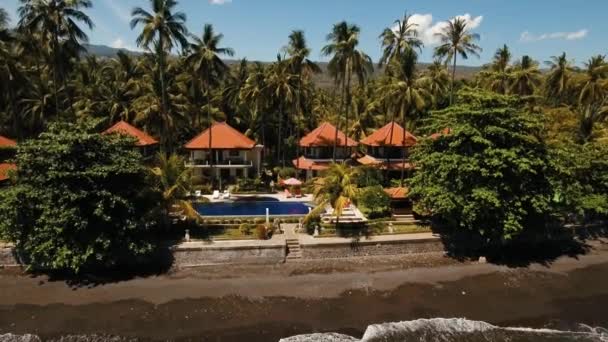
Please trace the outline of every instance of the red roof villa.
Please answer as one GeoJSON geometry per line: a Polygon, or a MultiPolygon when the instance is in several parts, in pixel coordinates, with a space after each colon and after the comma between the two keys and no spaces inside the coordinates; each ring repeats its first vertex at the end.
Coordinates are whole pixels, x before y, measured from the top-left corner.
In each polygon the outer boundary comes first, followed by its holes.
{"type": "Polygon", "coordinates": [[[145,157],[149,157],[156,149],[157,144],[158,146],[158,141],[145,132],[135,127],[124,121],[120,121],[115,124],[102,133],[105,134],[110,134],[115,133],[124,134],[133,137],[137,140],[136,145],[140,150],[145,157]]]}
{"type": "Polygon", "coordinates": [[[366,155],[358,160],[360,164],[376,166],[382,169],[392,171],[399,171],[403,169],[409,170],[413,167],[408,161],[409,148],[413,146],[417,143],[417,138],[396,122],[391,122],[376,131],[361,141],[361,144],[366,147],[366,155]],[[402,161],[405,153],[406,162],[402,161]]]}
{"type": "MultiPolygon", "coordinates": [[[[0,154],[0,184],[6,183],[9,179],[9,172],[17,169],[15,164],[3,162],[4,157],[10,158],[13,153],[9,151],[6,155],[3,153],[0,154]]],[[[7,149],[14,149],[17,145],[16,141],[13,140],[0,135],[0,150],[7,149]]]]}
{"type": "Polygon", "coordinates": [[[248,177],[250,169],[255,169],[258,175],[261,171],[261,152],[264,146],[258,145],[254,141],[224,122],[215,122],[211,127],[203,131],[184,146],[190,153],[190,158],[187,164],[188,167],[198,169],[201,174],[205,170],[211,170],[211,175],[217,178],[242,177],[248,177]],[[211,151],[209,151],[210,143],[210,134],[211,136],[211,151]]]}
{"type": "MultiPolygon", "coordinates": [[[[313,177],[320,171],[327,169],[333,160],[333,149],[336,136],[336,127],[327,122],[325,122],[300,140],[299,145],[303,151],[303,155],[293,161],[293,165],[298,169],[307,171],[307,178],[313,177]]],[[[338,130],[337,151],[337,160],[342,161],[349,159],[353,150],[359,143],[349,138],[342,132],[338,130]]]]}

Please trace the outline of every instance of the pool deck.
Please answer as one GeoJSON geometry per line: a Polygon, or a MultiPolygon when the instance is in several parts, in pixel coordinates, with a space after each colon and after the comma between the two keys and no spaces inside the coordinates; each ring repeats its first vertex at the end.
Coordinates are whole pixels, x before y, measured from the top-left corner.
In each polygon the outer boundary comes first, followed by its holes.
{"type": "Polygon", "coordinates": [[[291,197],[293,198],[288,198],[282,193],[269,193],[267,194],[231,194],[230,198],[228,199],[221,198],[217,199],[213,199],[211,195],[205,195],[201,196],[208,199],[212,203],[216,203],[231,202],[239,198],[264,197],[269,197],[274,198],[282,202],[312,202],[314,197],[310,194],[306,194],[299,198],[291,197]]]}

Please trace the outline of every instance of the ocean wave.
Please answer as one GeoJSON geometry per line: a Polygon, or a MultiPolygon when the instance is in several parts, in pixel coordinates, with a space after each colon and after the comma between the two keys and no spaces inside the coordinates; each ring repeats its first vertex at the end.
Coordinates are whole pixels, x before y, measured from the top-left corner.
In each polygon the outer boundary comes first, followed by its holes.
{"type": "Polygon", "coordinates": [[[608,342],[608,330],[601,328],[595,328],[581,325],[580,331],[564,331],[548,329],[537,329],[513,327],[500,327],[481,321],[474,321],[461,318],[446,319],[442,318],[435,318],[431,319],[422,319],[401,322],[377,324],[368,326],[361,340],[349,336],[337,334],[320,334],[300,335],[282,339],[279,342],[350,342],[354,341],[369,342],[451,342],[455,341],[486,342],[510,341],[515,342],[540,342],[569,341],[592,342],[608,342]]]}

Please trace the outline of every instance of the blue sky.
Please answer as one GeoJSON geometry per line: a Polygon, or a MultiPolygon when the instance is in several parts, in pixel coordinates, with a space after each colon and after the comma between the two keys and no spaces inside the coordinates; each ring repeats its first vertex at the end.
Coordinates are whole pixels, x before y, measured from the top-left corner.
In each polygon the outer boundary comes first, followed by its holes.
{"type": "MultiPolygon", "coordinates": [[[[585,61],[590,55],[608,53],[608,21],[606,17],[608,10],[608,0],[331,0],[180,0],[178,8],[188,15],[187,27],[195,34],[200,34],[204,23],[212,23],[218,31],[225,35],[224,45],[234,48],[238,58],[245,57],[251,60],[273,60],[287,40],[287,36],[292,29],[304,29],[312,50],[311,59],[326,60],[320,54],[320,49],[325,43],[325,37],[334,23],[343,20],[358,24],[362,30],[359,46],[377,62],[381,52],[378,37],[383,28],[389,26],[406,11],[414,15],[425,44],[421,61],[432,61],[433,35],[441,26],[441,22],[455,16],[464,16],[481,36],[479,44],[484,49],[480,59],[473,57],[462,64],[479,65],[489,61],[497,47],[505,43],[511,48],[515,58],[527,54],[541,61],[565,51],[579,64],[585,61]]],[[[88,12],[97,26],[90,34],[90,43],[129,48],[135,48],[136,31],[132,31],[128,25],[131,9],[136,6],[148,7],[149,0],[93,0],[94,8],[88,12]]],[[[0,0],[0,7],[6,8],[16,23],[17,0],[0,0]]]]}

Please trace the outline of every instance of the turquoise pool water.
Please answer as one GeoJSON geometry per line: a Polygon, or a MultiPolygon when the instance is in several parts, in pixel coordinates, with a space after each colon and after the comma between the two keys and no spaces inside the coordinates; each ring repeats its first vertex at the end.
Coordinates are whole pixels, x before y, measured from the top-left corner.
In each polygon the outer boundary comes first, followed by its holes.
{"type": "Polygon", "coordinates": [[[268,208],[270,216],[277,215],[304,215],[308,214],[310,205],[305,202],[290,202],[268,201],[234,201],[236,202],[213,203],[208,203],[196,204],[195,208],[200,215],[205,216],[266,216],[266,208],[268,208]]]}

